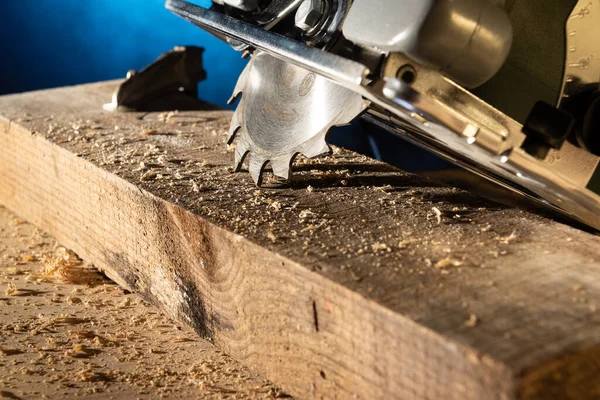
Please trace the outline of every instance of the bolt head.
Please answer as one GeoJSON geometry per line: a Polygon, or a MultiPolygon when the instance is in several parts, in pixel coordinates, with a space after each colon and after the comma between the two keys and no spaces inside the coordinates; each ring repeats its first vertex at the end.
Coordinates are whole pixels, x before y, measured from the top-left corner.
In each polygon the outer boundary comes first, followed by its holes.
{"type": "Polygon", "coordinates": [[[314,28],[318,25],[322,18],[324,14],[325,4],[323,0],[304,0],[297,10],[295,17],[295,25],[304,31],[308,31],[314,28]]]}

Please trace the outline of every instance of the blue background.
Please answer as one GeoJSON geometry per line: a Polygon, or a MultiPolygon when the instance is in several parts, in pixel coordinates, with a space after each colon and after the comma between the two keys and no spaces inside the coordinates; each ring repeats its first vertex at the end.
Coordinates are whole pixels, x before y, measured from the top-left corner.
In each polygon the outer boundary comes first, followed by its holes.
{"type": "MultiPolygon", "coordinates": [[[[0,0],[0,66],[0,94],[10,93],[119,78],[123,78],[129,69],[140,69],[149,64],[161,54],[177,45],[198,45],[206,48],[204,62],[208,77],[200,86],[200,98],[224,106],[246,61],[225,43],[171,13],[164,8],[164,0],[0,0]]],[[[206,5],[209,1],[194,1],[200,5],[206,5]]]]}
{"type": "MultiPolygon", "coordinates": [[[[164,6],[165,0],[0,0],[0,58],[0,95],[12,93],[121,78],[131,69],[139,70],[151,63],[162,53],[179,45],[193,45],[205,47],[204,66],[209,77],[199,85],[199,98],[230,109],[226,104],[239,75],[247,61],[225,43],[166,10],[164,6]]],[[[330,142],[394,164],[406,170],[415,171],[440,168],[447,165],[434,156],[372,127],[357,123],[350,127],[334,129],[330,136],[330,142]]],[[[210,6],[210,0],[188,0],[202,6],[210,6]]]]}

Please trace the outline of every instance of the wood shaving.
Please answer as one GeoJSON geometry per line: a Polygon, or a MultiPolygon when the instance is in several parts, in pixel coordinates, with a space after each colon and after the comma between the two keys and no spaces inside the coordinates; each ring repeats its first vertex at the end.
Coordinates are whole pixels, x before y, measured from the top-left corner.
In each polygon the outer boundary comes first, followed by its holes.
{"type": "Polygon", "coordinates": [[[441,218],[442,216],[442,212],[436,207],[432,207],[432,209],[436,217],[438,226],[440,223],[441,225],[442,220],[441,218]]]}
{"type": "Polygon", "coordinates": [[[462,261],[447,257],[438,261],[434,266],[436,268],[440,269],[450,267],[459,267],[463,265],[463,261],[462,261]]]}
{"type": "Polygon", "coordinates": [[[93,285],[97,280],[97,275],[93,269],[83,266],[83,262],[79,259],[75,253],[60,246],[53,254],[42,257],[43,267],[40,271],[29,276],[29,280],[35,280],[39,282],[71,283],[78,284],[84,284],[93,285]]]}
{"type": "Polygon", "coordinates": [[[24,256],[23,255],[22,260],[24,262],[32,262],[37,261],[37,256],[32,254],[28,254],[24,256]]]}
{"type": "Polygon", "coordinates": [[[469,319],[464,322],[464,325],[468,327],[476,327],[479,323],[479,318],[474,314],[470,314],[469,319]]]}
{"type": "Polygon", "coordinates": [[[271,208],[276,212],[282,211],[281,210],[282,206],[280,202],[276,201],[271,201],[269,207],[271,208]]]}
{"type": "Polygon", "coordinates": [[[5,291],[5,294],[8,296],[13,296],[17,294],[18,292],[18,290],[15,284],[11,282],[12,283],[9,283],[5,291]]]}
{"type": "Polygon", "coordinates": [[[82,339],[91,339],[95,337],[96,337],[96,335],[93,331],[83,330],[78,330],[76,331],[72,330],[68,330],[67,332],[69,336],[69,337],[73,338],[82,339]]]}
{"type": "Polygon", "coordinates": [[[198,185],[196,181],[192,180],[191,179],[192,190],[193,192],[198,193],[204,189],[204,186],[202,185],[198,185]]]}
{"type": "Polygon", "coordinates": [[[189,338],[181,337],[177,337],[171,340],[171,341],[175,343],[193,342],[194,342],[194,340],[189,338]]]}
{"type": "Polygon", "coordinates": [[[141,175],[140,180],[142,182],[146,182],[151,181],[157,178],[158,176],[158,174],[152,171],[149,171],[141,175]]]}
{"type": "Polygon", "coordinates": [[[70,349],[65,351],[65,355],[68,356],[75,358],[87,358],[91,356],[92,354],[93,353],[82,344],[76,344],[70,349]]]}
{"type": "Polygon", "coordinates": [[[381,187],[376,187],[375,189],[376,191],[380,191],[387,194],[393,190],[393,187],[390,185],[386,185],[381,187]]]}
{"type": "Polygon", "coordinates": [[[82,303],[82,300],[80,298],[70,295],[68,297],[67,295],[67,300],[69,303],[76,304],[82,303]]]}
{"type": "Polygon", "coordinates": [[[501,237],[498,239],[501,244],[509,244],[513,241],[517,239],[519,237],[516,235],[516,231],[513,231],[510,235],[505,237],[501,237]]]}
{"type": "Polygon", "coordinates": [[[309,209],[305,209],[307,210],[302,210],[299,214],[299,216],[298,216],[301,221],[305,220],[309,218],[313,218],[316,217],[316,214],[309,209]]]}
{"type": "Polygon", "coordinates": [[[14,276],[22,274],[23,272],[19,269],[15,267],[9,267],[4,269],[3,274],[7,276],[14,276]]]}
{"type": "Polygon", "coordinates": [[[391,248],[390,248],[384,243],[377,242],[371,245],[371,250],[372,248],[373,252],[384,251],[391,251],[391,248]]]}
{"type": "Polygon", "coordinates": [[[86,368],[79,371],[74,374],[74,378],[78,381],[83,382],[105,382],[110,381],[112,377],[108,374],[100,372],[97,372],[90,368],[86,368]]]}
{"type": "Polygon", "coordinates": [[[273,232],[272,231],[268,231],[266,234],[267,238],[269,238],[272,242],[276,242],[277,238],[273,232]]]}

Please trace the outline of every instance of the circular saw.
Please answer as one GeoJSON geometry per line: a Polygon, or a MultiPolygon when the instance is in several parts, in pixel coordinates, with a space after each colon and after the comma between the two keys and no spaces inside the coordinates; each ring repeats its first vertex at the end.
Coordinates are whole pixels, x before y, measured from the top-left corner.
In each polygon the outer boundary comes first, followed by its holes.
{"type": "Polygon", "coordinates": [[[266,164],[270,163],[275,175],[289,179],[294,157],[299,154],[311,157],[328,152],[326,137],[331,127],[347,124],[361,117],[491,181],[524,196],[546,208],[600,230],[600,3],[584,0],[215,0],[206,8],[181,0],[167,0],[166,8],[229,43],[235,49],[251,57],[236,86],[232,100],[242,95],[232,120],[229,142],[236,140],[235,166],[238,171],[248,155],[251,178],[260,186],[266,164]]]}

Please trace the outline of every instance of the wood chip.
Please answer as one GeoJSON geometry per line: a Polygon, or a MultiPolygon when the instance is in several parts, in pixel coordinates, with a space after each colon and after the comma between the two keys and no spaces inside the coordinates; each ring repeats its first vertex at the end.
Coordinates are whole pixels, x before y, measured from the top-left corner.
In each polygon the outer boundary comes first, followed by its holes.
{"type": "Polygon", "coordinates": [[[441,224],[442,218],[441,220],[442,212],[436,207],[432,207],[432,209],[436,217],[438,225],[439,224],[441,224]]]}
{"type": "Polygon", "coordinates": [[[464,325],[468,327],[474,327],[478,325],[479,323],[479,318],[474,314],[470,314],[469,319],[464,322],[464,325]]]}
{"type": "Polygon", "coordinates": [[[17,294],[18,290],[16,286],[15,286],[13,282],[9,283],[6,289],[5,294],[8,296],[12,296],[17,294]]]}
{"type": "Polygon", "coordinates": [[[462,261],[447,257],[438,261],[434,266],[436,268],[441,269],[449,267],[459,267],[463,265],[462,261]]]}

